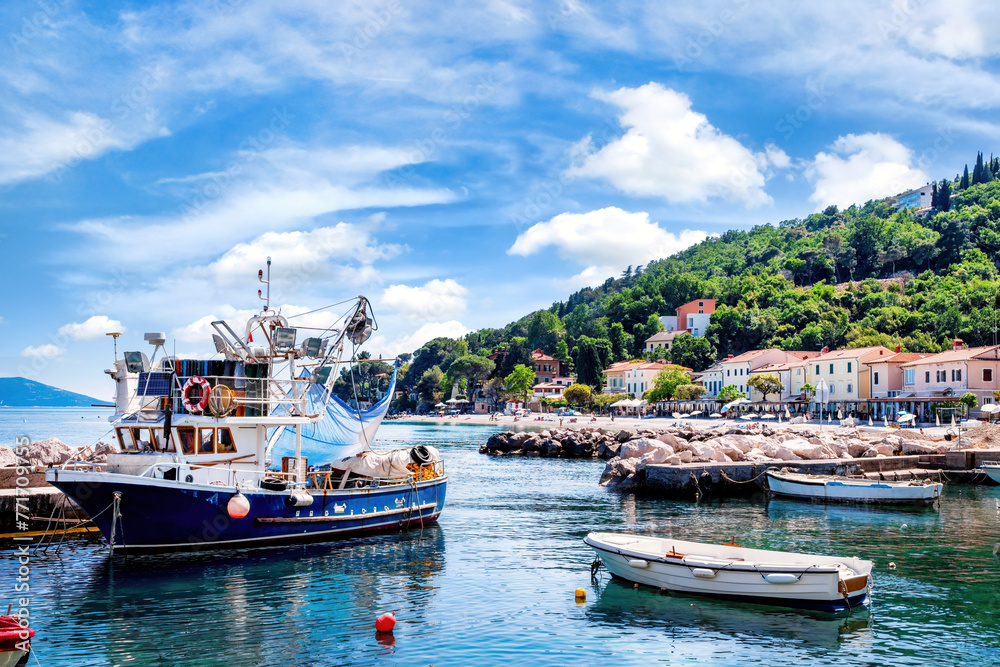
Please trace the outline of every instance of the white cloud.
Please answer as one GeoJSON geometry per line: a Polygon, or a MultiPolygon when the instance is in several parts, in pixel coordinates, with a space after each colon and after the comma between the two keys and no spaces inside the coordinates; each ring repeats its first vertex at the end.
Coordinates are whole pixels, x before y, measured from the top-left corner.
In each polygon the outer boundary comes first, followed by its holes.
{"type": "Polygon", "coordinates": [[[384,290],[381,300],[382,305],[397,311],[407,318],[417,320],[437,320],[462,313],[466,309],[468,290],[453,279],[440,280],[435,279],[426,283],[421,287],[412,287],[402,284],[392,285],[384,290]]]}
{"type": "Polygon", "coordinates": [[[332,259],[345,262],[337,276],[340,282],[357,284],[371,278],[370,265],[377,261],[390,259],[399,255],[405,249],[402,245],[377,243],[372,236],[372,229],[363,225],[340,222],[334,226],[320,227],[311,231],[268,232],[247,243],[237,244],[205,269],[219,282],[246,284],[258,270],[264,268],[267,257],[271,257],[275,273],[271,276],[285,282],[283,288],[276,279],[274,286],[287,292],[290,282],[300,283],[305,280],[316,280],[328,273],[332,259]]]}
{"type": "Polygon", "coordinates": [[[38,346],[29,346],[23,349],[20,354],[23,357],[30,357],[53,358],[62,356],[66,353],[66,349],[57,346],[53,344],[46,344],[38,346]]]}
{"type": "MultiPolygon", "coordinates": [[[[367,146],[307,149],[292,145],[272,148],[252,155],[237,154],[223,179],[215,172],[184,180],[190,187],[180,195],[187,201],[184,210],[172,215],[148,217],[129,216],[82,221],[69,225],[68,230],[82,235],[94,248],[140,267],[164,266],[180,260],[191,262],[214,259],[231,250],[235,242],[261,238],[268,233],[308,227],[321,216],[337,211],[374,207],[387,208],[447,203],[456,199],[451,191],[375,182],[382,172],[413,164],[419,158],[410,151],[367,146]],[[147,243],[151,235],[159,240],[154,244],[147,243]]],[[[311,240],[322,238],[338,247],[348,247],[347,227],[336,226],[339,231],[321,232],[311,240]]],[[[215,269],[222,271],[239,267],[244,252],[256,252],[256,247],[238,250],[215,269]]],[[[303,236],[269,237],[289,248],[303,243],[303,236]]],[[[79,260],[82,254],[75,251],[62,257],[68,262],[79,260]]],[[[391,253],[391,245],[364,252],[391,253]]]]}
{"type": "Polygon", "coordinates": [[[375,336],[366,344],[366,348],[387,355],[394,355],[405,352],[412,352],[418,349],[427,342],[438,337],[459,338],[468,333],[469,329],[456,320],[442,322],[430,322],[424,324],[411,333],[398,336],[390,340],[380,336],[375,336]]]}
{"type": "Polygon", "coordinates": [[[831,152],[820,152],[806,169],[806,176],[815,182],[814,191],[809,200],[817,204],[817,211],[833,203],[842,208],[855,204],[862,204],[869,200],[889,196],[927,183],[931,179],[925,172],[913,165],[914,154],[908,148],[886,135],[875,133],[857,135],[850,134],[838,138],[831,147],[831,152]]]}
{"type": "Polygon", "coordinates": [[[660,197],[675,203],[702,202],[715,197],[754,206],[770,203],[771,199],[764,190],[768,166],[788,166],[788,156],[772,145],[764,153],[754,153],[737,141],[714,127],[703,114],[693,111],[691,100],[684,94],[664,87],[657,83],[650,83],[635,89],[623,88],[601,96],[622,109],[620,124],[628,129],[626,134],[595,151],[585,144],[583,163],[571,168],[568,175],[606,179],[621,191],[631,195],[660,197]]]}
{"type": "Polygon", "coordinates": [[[630,265],[640,264],[667,257],[707,238],[709,234],[700,230],[684,230],[676,234],[668,232],[650,220],[647,212],[628,212],[613,206],[581,214],[563,213],[546,222],[537,223],[519,235],[507,253],[513,255],[529,256],[553,245],[559,256],[589,267],[571,280],[575,284],[594,284],[630,265]]]}
{"type": "Polygon", "coordinates": [[[86,340],[96,338],[104,335],[110,332],[120,332],[124,333],[126,330],[124,326],[120,321],[111,319],[103,315],[95,315],[83,322],[79,323],[69,323],[59,328],[58,333],[69,337],[74,340],[86,340]]]}
{"type": "Polygon", "coordinates": [[[64,120],[48,118],[36,111],[23,113],[21,127],[8,129],[0,136],[0,183],[11,183],[43,175],[78,161],[92,159],[110,150],[127,148],[131,144],[110,121],[94,114],[78,111],[69,113],[64,120]]]}

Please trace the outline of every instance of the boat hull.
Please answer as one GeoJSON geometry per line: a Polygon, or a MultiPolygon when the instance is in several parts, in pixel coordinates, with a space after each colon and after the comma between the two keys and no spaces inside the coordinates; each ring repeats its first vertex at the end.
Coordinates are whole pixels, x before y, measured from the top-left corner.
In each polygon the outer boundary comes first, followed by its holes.
{"type": "Polygon", "coordinates": [[[768,489],[775,495],[795,498],[834,502],[888,504],[928,505],[934,503],[941,495],[943,488],[942,483],[916,484],[879,482],[865,480],[831,479],[819,477],[811,478],[807,475],[784,475],[767,471],[768,489]]]}
{"type": "Polygon", "coordinates": [[[146,478],[134,475],[53,469],[47,479],[79,504],[117,551],[136,552],[178,551],[330,540],[364,533],[403,529],[436,521],[445,503],[447,476],[411,484],[398,484],[339,490],[311,491],[313,502],[310,506],[292,507],[289,491],[242,490],[251,508],[244,518],[232,518],[227,510],[229,501],[238,491],[234,488],[146,478]],[[120,494],[117,518],[115,522],[115,493],[120,494]]]}
{"type": "MultiPolygon", "coordinates": [[[[846,611],[866,603],[868,598],[869,571],[858,572],[843,578],[837,568],[826,565],[819,567],[806,564],[776,563],[749,564],[741,559],[726,561],[716,556],[670,557],[664,553],[658,554],[620,542],[616,544],[597,534],[590,534],[584,542],[592,548],[612,575],[629,581],[670,591],[744,602],[836,612],[846,611]]],[[[733,552],[749,551],[736,547],[733,552]]],[[[690,543],[679,543],[689,549],[690,543]]]]}
{"type": "Polygon", "coordinates": [[[980,467],[986,475],[993,481],[1000,484],[1000,464],[984,464],[980,467]]]}

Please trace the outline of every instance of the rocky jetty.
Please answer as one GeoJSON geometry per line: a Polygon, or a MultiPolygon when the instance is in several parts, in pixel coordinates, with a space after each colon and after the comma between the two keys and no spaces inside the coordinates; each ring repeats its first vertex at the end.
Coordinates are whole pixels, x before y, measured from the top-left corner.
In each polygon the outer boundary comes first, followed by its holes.
{"type": "MultiPolygon", "coordinates": [[[[43,440],[32,442],[27,446],[27,465],[32,468],[41,469],[60,465],[70,460],[82,461],[90,463],[105,463],[109,453],[116,451],[115,447],[109,443],[99,442],[95,446],[72,447],[56,438],[48,438],[43,440]]],[[[13,449],[3,445],[0,449],[0,468],[18,466],[18,459],[13,449]]]]}
{"type": "Polygon", "coordinates": [[[900,454],[932,454],[950,451],[956,443],[922,438],[916,433],[885,434],[865,432],[850,428],[823,431],[807,429],[788,430],[727,428],[700,429],[687,428],[648,429],[611,431],[603,428],[561,429],[538,432],[497,432],[480,449],[481,453],[504,456],[595,458],[608,460],[600,484],[624,489],[633,487],[649,464],[720,463],[746,462],[764,463],[888,457],[900,454]]]}

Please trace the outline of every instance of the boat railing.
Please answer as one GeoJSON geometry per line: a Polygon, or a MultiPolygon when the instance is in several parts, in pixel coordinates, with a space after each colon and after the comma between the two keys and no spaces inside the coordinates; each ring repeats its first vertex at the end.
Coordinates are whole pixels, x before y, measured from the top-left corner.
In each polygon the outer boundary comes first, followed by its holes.
{"type": "Polygon", "coordinates": [[[64,470],[97,472],[106,470],[107,464],[103,463],[84,461],[80,460],[70,459],[61,464],[59,467],[64,470]]]}
{"type": "MultiPolygon", "coordinates": [[[[212,390],[220,386],[225,387],[227,391],[220,393],[231,396],[232,410],[238,416],[266,416],[280,407],[292,413],[302,413],[307,405],[307,395],[314,382],[309,378],[289,379],[278,379],[271,377],[250,377],[243,375],[210,375],[204,376],[176,375],[173,389],[168,396],[174,413],[183,413],[183,387],[193,377],[201,377],[207,381],[212,390]]],[[[211,404],[205,408],[206,412],[213,410],[211,404]]]]}
{"type": "MultiPolygon", "coordinates": [[[[444,475],[444,461],[432,461],[421,465],[415,470],[411,470],[409,475],[404,477],[384,478],[376,478],[352,473],[349,482],[343,484],[348,488],[353,487],[357,488],[378,486],[407,485],[417,482],[434,479],[444,475]]],[[[307,473],[307,488],[315,490],[332,490],[341,488],[344,481],[343,471],[335,470],[327,470],[325,471],[311,471],[307,473]]]]}
{"type": "Polygon", "coordinates": [[[143,471],[140,476],[159,479],[175,480],[183,482],[233,487],[241,486],[260,487],[263,478],[278,478],[292,486],[297,485],[294,472],[285,473],[276,471],[243,470],[226,466],[168,462],[159,462],[153,464],[143,471]]]}

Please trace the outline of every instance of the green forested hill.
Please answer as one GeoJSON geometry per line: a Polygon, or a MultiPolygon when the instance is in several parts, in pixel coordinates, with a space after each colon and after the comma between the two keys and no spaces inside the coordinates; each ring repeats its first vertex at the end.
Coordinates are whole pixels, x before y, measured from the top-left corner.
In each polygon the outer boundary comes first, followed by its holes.
{"type": "Polygon", "coordinates": [[[711,238],[672,257],[630,269],[596,288],[586,288],[551,306],[498,329],[486,329],[468,334],[462,342],[436,339],[414,354],[414,364],[422,373],[406,382],[412,386],[435,364],[447,374],[448,359],[508,349],[507,369],[538,346],[575,365],[581,381],[598,387],[601,369],[614,361],[642,355],[643,341],[658,330],[657,316],[672,314],[676,307],[697,298],[716,298],[718,306],[705,337],[676,347],[673,361],[701,370],[718,357],[759,347],[812,350],[880,344],[914,352],[937,352],[949,346],[951,338],[961,338],[970,346],[994,343],[1000,252],[1000,158],[983,161],[980,155],[972,175],[934,184],[934,208],[923,214],[895,210],[889,200],[873,201],[841,211],[832,206],[820,213],[711,238]]]}

